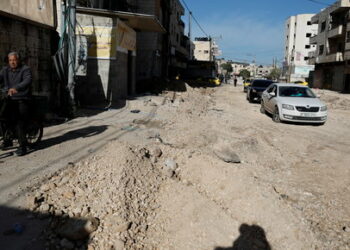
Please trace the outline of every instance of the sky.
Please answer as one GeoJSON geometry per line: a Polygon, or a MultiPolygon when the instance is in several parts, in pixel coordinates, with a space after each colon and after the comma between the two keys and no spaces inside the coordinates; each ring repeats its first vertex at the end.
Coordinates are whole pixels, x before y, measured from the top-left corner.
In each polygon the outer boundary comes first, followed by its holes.
{"type": "MultiPolygon", "coordinates": [[[[288,17],[293,15],[318,13],[322,9],[335,2],[335,0],[179,0],[185,2],[206,33],[215,38],[221,49],[223,58],[243,62],[252,62],[255,58],[256,64],[272,64],[273,58],[276,58],[281,65],[283,61],[284,35],[284,24],[288,17]]],[[[206,36],[192,20],[192,38],[206,36]]],[[[186,33],[188,26],[188,10],[183,18],[186,24],[186,33]]]]}

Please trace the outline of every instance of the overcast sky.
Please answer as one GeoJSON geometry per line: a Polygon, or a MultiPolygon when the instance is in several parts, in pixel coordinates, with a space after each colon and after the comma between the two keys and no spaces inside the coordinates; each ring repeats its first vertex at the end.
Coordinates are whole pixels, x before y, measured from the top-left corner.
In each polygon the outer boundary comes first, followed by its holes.
{"type": "MultiPolygon", "coordinates": [[[[223,53],[222,57],[233,60],[251,62],[255,57],[258,64],[271,64],[274,57],[281,63],[283,59],[284,35],[284,23],[289,16],[299,14],[308,14],[317,13],[323,8],[336,1],[324,0],[221,0],[184,0],[192,11],[194,16],[203,28],[207,34],[213,37],[223,37],[217,40],[223,53]]],[[[192,38],[205,36],[193,21],[192,31],[192,38]]],[[[187,26],[188,20],[188,10],[183,18],[187,26]]]]}

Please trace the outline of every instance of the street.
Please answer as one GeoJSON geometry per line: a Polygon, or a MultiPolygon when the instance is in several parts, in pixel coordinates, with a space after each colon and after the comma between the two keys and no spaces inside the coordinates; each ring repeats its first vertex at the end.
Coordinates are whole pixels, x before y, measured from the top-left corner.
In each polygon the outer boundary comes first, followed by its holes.
{"type": "MultiPolygon", "coordinates": [[[[120,110],[112,110],[88,117],[83,117],[45,129],[42,148],[21,158],[13,156],[2,158],[0,173],[1,208],[30,209],[34,214],[49,213],[59,217],[66,214],[71,218],[82,217],[99,219],[99,228],[90,234],[90,239],[87,243],[68,241],[74,246],[84,249],[106,249],[122,247],[129,249],[228,249],[233,246],[245,246],[266,244],[275,249],[349,249],[350,233],[350,136],[349,131],[350,121],[349,96],[325,90],[316,90],[329,107],[329,119],[324,126],[273,123],[270,117],[259,112],[260,105],[247,103],[241,86],[225,85],[217,88],[192,88],[187,85],[187,92],[169,92],[160,96],[144,96],[128,102],[127,106],[120,110]],[[35,197],[35,204],[28,204],[28,197],[35,197]],[[227,156],[235,158],[227,164],[227,156]]],[[[0,236],[0,240],[10,249],[39,249],[41,245],[62,247],[62,237],[52,232],[49,238],[44,235],[37,237],[28,228],[35,224],[37,219],[22,219],[27,229],[20,235],[0,236]]],[[[45,222],[37,226],[46,227],[45,222]]]]}

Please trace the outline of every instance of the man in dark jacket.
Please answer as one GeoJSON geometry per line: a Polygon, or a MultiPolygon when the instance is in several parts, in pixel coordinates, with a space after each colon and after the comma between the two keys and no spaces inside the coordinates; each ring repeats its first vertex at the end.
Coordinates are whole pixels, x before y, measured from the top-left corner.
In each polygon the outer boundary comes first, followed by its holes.
{"type": "MultiPolygon", "coordinates": [[[[32,76],[31,71],[29,67],[21,64],[19,56],[17,52],[12,52],[8,54],[8,66],[4,67],[0,72],[0,83],[3,87],[3,91],[7,94],[7,108],[11,116],[10,120],[15,122],[15,124],[8,124],[8,126],[16,126],[19,145],[19,149],[15,153],[20,156],[27,154],[27,148],[26,129],[28,121],[29,115],[29,100],[31,97],[31,92],[32,76]]],[[[12,141],[8,138],[4,138],[2,149],[12,146],[12,141]]]]}

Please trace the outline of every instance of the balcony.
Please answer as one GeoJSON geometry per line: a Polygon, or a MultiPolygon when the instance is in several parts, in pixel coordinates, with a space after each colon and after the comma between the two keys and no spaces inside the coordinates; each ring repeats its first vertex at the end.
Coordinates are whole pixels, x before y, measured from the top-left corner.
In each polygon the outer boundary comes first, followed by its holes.
{"type": "Polygon", "coordinates": [[[316,63],[327,63],[336,62],[340,62],[344,61],[344,57],[342,52],[339,52],[331,54],[324,56],[318,56],[316,59],[316,63]]]}
{"type": "Polygon", "coordinates": [[[344,30],[344,26],[342,25],[340,25],[332,29],[328,32],[328,38],[334,38],[338,37],[342,35],[344,30]]]}
{"type": "Polygon", "coordinates": [[[317,35],[315,35],[309,38],[309,43],[312,44],[317,44],[317,35]]]}

